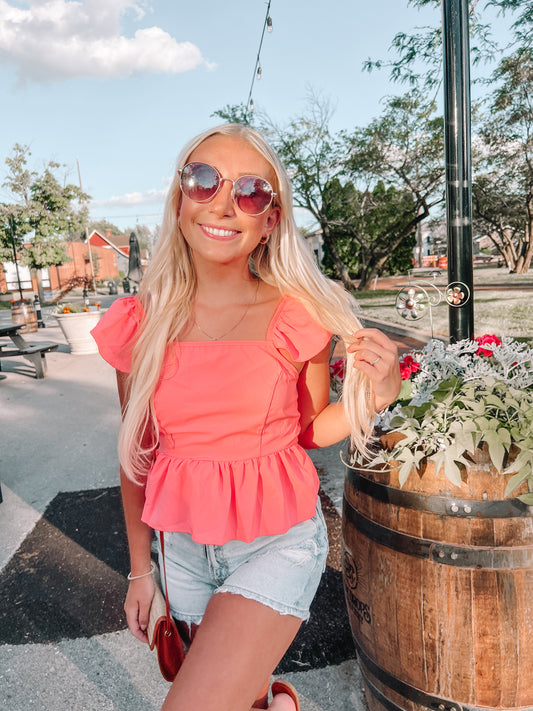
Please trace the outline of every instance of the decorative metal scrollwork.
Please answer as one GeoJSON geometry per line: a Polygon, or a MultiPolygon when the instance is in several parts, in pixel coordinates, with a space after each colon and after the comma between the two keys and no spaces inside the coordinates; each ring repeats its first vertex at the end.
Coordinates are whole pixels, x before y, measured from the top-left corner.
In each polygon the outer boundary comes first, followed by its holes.
{"type": "Polygon", "coordinates": [[[464,306],[470,299],[470,290],[468,286],[461,282],[451,282],[446,288],[446,300],[449,305],[458,308],[464,306]]]}
{"type": "Polygon", "coordinates": [[[439,304],[442,298],[438,289],[431,283],[422,282],[416,285],[409,285],[403,288],[397,293],[395,305],[398,312],[401,316],[407,320],[418,320],[426,315],[427,311],[439,304]],[[429,292],[422,284],[431,287],[436,293],[429,292]]]}
{"type": "Polygon", "coordinates": [[[441,291],[437,285],[431,282],[422,281],[415,284],[411,282],[411,274],[409,274],[409,284],[401,288],[397,293],[395,301],[395,307],[401,317],[410,321],[418,320],[429,314],[433,334],[433,325],[432,308],[438,305],[444,297],[449,306],[459,308],[467,304],[471,297],[471,289],[462,282],[451,282],[441,291]]]}
{"type": "Polygon", "coordinates": [[[417,320],[424,317],[427,303],[427,293],[422,289],[417,289],[413,287],[408,287],[403,289],[397,294],[396,301],[396,308],[402,317],[408,320],[417,320]]]}

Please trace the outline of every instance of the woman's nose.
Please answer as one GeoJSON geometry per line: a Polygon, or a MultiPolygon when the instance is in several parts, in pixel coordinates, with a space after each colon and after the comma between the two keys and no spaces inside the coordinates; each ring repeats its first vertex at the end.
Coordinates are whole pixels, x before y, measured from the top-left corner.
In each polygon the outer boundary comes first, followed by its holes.
{"type": "Polygon", "coordinates": [[[235,213],[235,207],[232,195],[233,183],[230,179],[222,179],[221,187],[213,199],[209,202],[210,210],[219,216],[232,215],[235,213]]]}

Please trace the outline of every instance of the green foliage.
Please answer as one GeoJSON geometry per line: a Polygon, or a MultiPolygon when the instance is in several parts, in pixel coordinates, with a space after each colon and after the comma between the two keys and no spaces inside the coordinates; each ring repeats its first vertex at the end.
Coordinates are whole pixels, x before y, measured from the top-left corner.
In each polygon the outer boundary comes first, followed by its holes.
{"type": "MultiPolygon", "coordinates": [[[[409,192],[399,190],[392,185],[387,188],[382,182],[378,182],[372,192],[358,190],[351,181],[343,185],[336,177],[324,189],[324,210],[338,254],[354,278],[359,277],[367,265],[377,263],[381,258],[382,264],[380,272],[392,269],[404,271],[411,267],[412,251],[414,244],[412,235],[408,235],[393,247],[393,240],[387,237],[403,230],[404,226],[411,221],[414,210],[414,198],[409,192]]],[[[331,269],[333,263],[326,245],[323,263],[325,270],[331,269]]]]}
{"type": "Polygon", "coordinates": [[[57,175],[60,164],[50,161],[41,175],[27,168],[28,160],[31,154],[27,146],[15,144],[12,155],[5,160],[10,172],[2,185],[13,195],[13,202],[0,205],[0,242],[4,249],[10,247],[12,237],[18,250],[26,240],[30,245],[20,253],[21,262],[33,269],[40,269],[62,263],[66,257],[66,253],[60,245],[60,241],[73,233],[81,231],[87,220],[88,210],[84,203],[89,197],[80,190],[76,185],[60,182],[57,175]]]}
{"type": "Polygon", "coordinates": [[[502,382],[494,380],[463,382],[453,377],[442,382],[430,401],[418,406],[405,406],[391,422],[394,431],[405,436],[390,452],[382,453],[382,460],[398,462],[400,469],[400,484],[404,484],[413,467],[419,467],[423,459],[434,462],[437,475],[442,467],[446,477],[457,486],[461,486],[461,474],[460,465],[468,465],[466,454],[474,454],[478,446],[485,442],[492,462],[497,471],[506,475],[512,474],[507,485],[506,495],[510,494],[527,480],[533,491],[533,393],[528,390],[518,390],[502,382]],[[520,451],[515,460],[508,462],[508,456],[512,445],[520,451]]]}
{"type": "Polygon", "coordinates": [[[333,134],[329,129],[331,110],[328,103],[312,95],[304,114],[295,118],[283,127],[278,127],[265,118],[261,128],[277,151],[291,178],[295,203],[311,212],[321,230],[324,243],[323,269],[330,275],[343,281],[347,288],[351,288],[354,275],[360,278],[359,289],[368,288],[373,277],[382,273],[389,258],[412,235],[417,223],[428,216],[430,207],[441,201],[443,194],[443,120],[432,116],[433,107],[427,104],[420,92],[412,92],[404,97],[394,97],[388,100],[384,114],[365,128],[333,134]]]}
{"type": "Polygon", "coordinates": [[[105,219],[94,221],[89,222],[88,227],[90,233],[95,230],[105,235],[107,230],[111,230],[111,234],[122,234],[122,230],[112,223],[105,219]]]}
{"type": "Polygon", "coordinates": [[[404,274],[413,267],[413,255],[417,242],[416,234],[414,231],[411,235],[404,239],[401,243],[385,262],[383,272],[391,275],[400,274],[404,274]]]}
{"type": "Polygon", "coordinates": [[[427,103],[419,91],[414,90],[404,96],[388,98],[384,113],[364,128],[355,130],[350,137],[351,147],[349,168],[362,184],[375,186],[371,193],[373,198],[368,204],[371,223],[373,215],[375,228],[379,228],[378,235],[366,243],[367,252],[362,256],[361,282],[359,288],[367,288],[374,276],[382,273],[389,257],[407,239],[411,239],[418,223],[429,216],[431,208],[443,201],[444,196],[443,127],[442,119],[433,115],[433,106],[427,103]]]}
{"type": "MultiPolygon", "coordinates": [[[[417,8],[433,7],[435,11],[435,26],[422,28],[412,35],[399,33],[393,38],[391,48],[399,55],[396,60],[389,62],[367,60],[364,67],[369,70],[388,67],[394,80],[408,82],[412,84],[431,86],[439,83],[439,65],[442,60],[442,35],[440,23],[442,0],[408,0],[410,5],[417,8]],[[419,68],[421,63],[426,66],[426,76],[419,68]]],[[[514,46],[531,46],[533,39],[533,7],[528,0],[486,0],[482,3],[477,0],[469,0],[469,13],[470,41],[473,65],[486,63],[494,59],[501,50],[496,41],[494,29],[487,21],[487,10],[494,9],[498,11],[498,19],[506,16],[512,19],[510,26],[513,38],[512,42],[514,46]]]]}
{"type": "Polygon", "coordinates": [[[433,340],[419,353],[408,354],[400,363],[404,378],[398,402],[379,418],[379,428],[394,433],[396,444],[389,449],[379,450],[367,466],[371,469],[379,465],[392,462],[398,467],[400,484],[404,484],[408,476],[428,462],[434,462],[436,475],[441,471],[454,485],[461,486],[461,467],[468,465],[468,458],[475,455],[477,449],[484,445],[496,472],[508,477],[506,495],[510,495],[525,482],[533,493],[533,350],[525,344],[506,338],[501,342],[494,336],[486,336],[476,341],[465,340],[446,346],[433,340]]]}
{"type": "Polygon", "coordinates": [[[247,108],[242,102],[241,104],[233,105],[228,104],[221,109],[216,111],[211,115],[217,117],[228,123],[235,123],[252,126],[254,122],[254,113],[247,108]]]}
{"type": "MultiPolygon", "coordinates": [[[[409,0],[410,5],[420,8],[425,7],[434,8],[435,16],[433,25],[419,28],[411,34],[400,32],[393,37],[390,49],[395,56],[394,60],[367,60],[362,67],[367,71],[387,68],[393,81],[415,87],[424,92],[436,92],[442,81],[442,22],[441,0],[409,0]]],[[[493,60],[499,48],[493,37],[491,25],[484,21],[483,8],[492,5],[499,6],[510,3],[504,1],[486,2],[484,7],[476,0],[471,0],[469,4],[470,48],[471,60],[474,65],[479,65],[493,60]]]]}
{"type": "Polygon", "coordinates": [[[529,270],[533,237],[533,196],[531,189],[533,182],[533,48],[522,47],[512,54],[503,58],[493,75],[493,81],[496,87],[488,101],[488,111],[481,121],[475,164],[476,169],[473,187],[473,204],[476,226],[490,235],[495,245],[513,271],[524,272],[529,270]]]}

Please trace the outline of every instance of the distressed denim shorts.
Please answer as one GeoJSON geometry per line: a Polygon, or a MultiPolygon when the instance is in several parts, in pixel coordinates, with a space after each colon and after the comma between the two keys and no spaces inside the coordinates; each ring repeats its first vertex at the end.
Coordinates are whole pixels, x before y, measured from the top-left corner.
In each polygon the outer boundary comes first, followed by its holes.
{"type": "MultiPolygon", "coordinates": [[[[165,532],[165,561],[171,611],[175,619],[190,623],[200,623],[207,605],[212,594],[226,592],[237,594],[264,604],[282,614],[289,614],[305,620],[309,618],[309,609],[324,571],[328,549],[327,530],[318,500],[316,514],[313,518],[294,525],[285,534],[258,537],[249,543],[230,541],[221,546],[201,544],[193,541],[189,533],[165,532]]],[[[159,549],[160,566],[162,563],[159,549]]]]}

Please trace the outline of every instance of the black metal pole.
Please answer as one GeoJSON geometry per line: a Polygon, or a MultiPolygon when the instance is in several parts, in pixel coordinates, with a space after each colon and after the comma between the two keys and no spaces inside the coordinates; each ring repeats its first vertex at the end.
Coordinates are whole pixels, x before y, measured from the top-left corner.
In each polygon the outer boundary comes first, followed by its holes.
{"type": "Polygon", "coordinates": [[[468,7],[468,0],[442,0],[444,61],[445,156],[446,162],[446,203],[448,254],[448,293],[450,338],[452,342],[466,338],[472,338],[474,333],[472,220],[471,153],[470,86],[468,7]]]}

